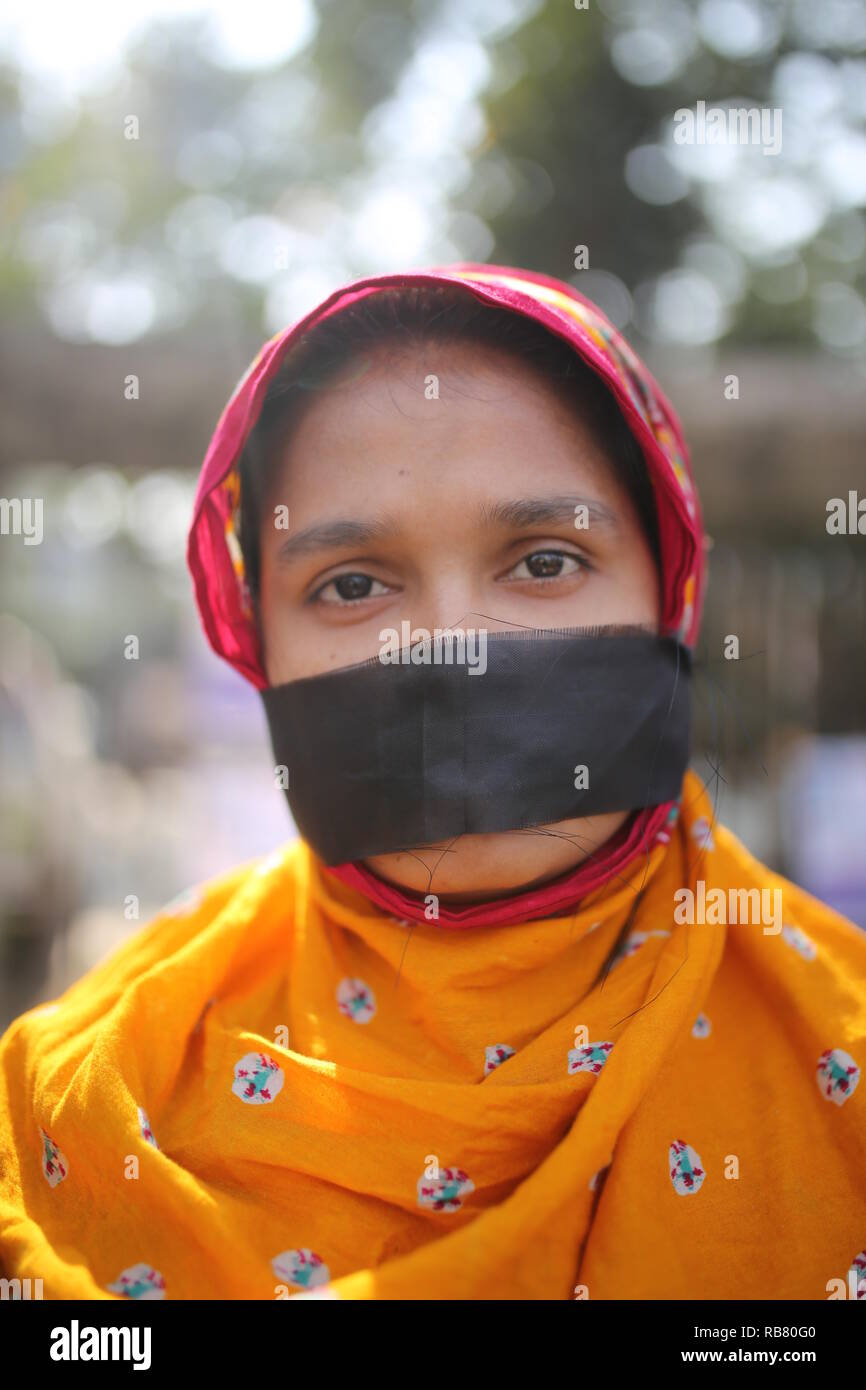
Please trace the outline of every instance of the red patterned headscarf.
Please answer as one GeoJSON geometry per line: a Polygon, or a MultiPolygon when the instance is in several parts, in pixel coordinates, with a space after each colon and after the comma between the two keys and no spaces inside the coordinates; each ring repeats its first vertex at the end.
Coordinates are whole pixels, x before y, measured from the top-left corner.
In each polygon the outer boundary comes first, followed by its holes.
{"type": "MultiPolygon", "coordinates": [[[[438,284],[461,286],[485,302],[531,318],[567,342],[611,390],[643,454],[655,495],[661,559],[662,632],[694,647],[698,631],[705,578],[703,532],[699,502],[679,421],[651,374],[603,313],[570,285],[539,273],[492,265],[461,263],[452,266],[359,279],[336,290],[304,317],[266,342],[238,383],[217,424],[201,470],[186,554],[203,625],[211,647],[259,690],[267,686],[237,531],[240,497],[239,460],[259,416],[268,386],[297,339],[322,319],[379,290],[438,284]]],[[[454,912],[440,906],[440,925],[458,926],[519,920],[561,912],[617,874],[665,833],[676,808],[670,805],[645,809],[579,868],[540,888],[454,912]]],[[[399,916],[423,919],[423,902],[384,883],[361,863],[337,867],[331,871],[399,916]]]]}

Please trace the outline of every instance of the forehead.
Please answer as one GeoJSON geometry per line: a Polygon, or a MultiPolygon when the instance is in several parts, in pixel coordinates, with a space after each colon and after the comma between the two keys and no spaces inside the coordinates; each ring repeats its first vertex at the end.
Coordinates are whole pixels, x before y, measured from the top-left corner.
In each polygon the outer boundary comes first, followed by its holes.
{"type": "Polygon", "coordinates": [[[282,490],[295,489],[315,477],[322,484],[360,477],[384,484],[388,466],[439,465],[442,477],[453,481],[456,472],[494,471],[504,478],[511,468],[532,469],[533,474],[578,470],[611,475],[604,441],[575,398],[573,383],[552,378],[510,350],[449,339],[400,345],[385,343],[355,357],[328,381],[305,394],[296,411],[275,434],[270,447],[269,477],[282,490]]]}

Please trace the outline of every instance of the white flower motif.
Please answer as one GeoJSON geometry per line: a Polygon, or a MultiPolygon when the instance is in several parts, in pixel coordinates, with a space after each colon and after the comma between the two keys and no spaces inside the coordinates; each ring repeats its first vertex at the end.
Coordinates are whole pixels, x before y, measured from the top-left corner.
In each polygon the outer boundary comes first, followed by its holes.
{"type": "Polygon", "coordinates": [[[514,1055],[515,1050],[507,1044],[499,1044],[485,1047],[485,1074],[488,1074],[494,1070],[510,1057],[514,1055]]]}
{"type": "Polygon", "coordinates": [[[282,1282],[306,1289],[311,1289],[327,1284],[330,1279],[329,1269],[320,1256],[308,1248],[297,1248],[282,1252],[271,1260],[271,1264],[274,1276],[282,1282]]]}
{"type": "Polygon", "coordinates": [[[786,943],[790,946],[804,959],[808,961],[814,960],[817,954],[817,949],[815,943],[799,928],[793,925],[785,924],[782,928],[781,934],[786,943]]]}
{"type": "Polygon", "coordinates": [[[149,1119],[144,1109],[138,1106],[137,1113],[140,1130],[142,1137],[156,1149],[159,1150],[159,1146],[153,1134],[149,1119]]]}
{"type": "Polygon", "coordinates": [[[690,832],[691,836],[700,847],[712,851],[716,850],[710,822],[706,817],[699,817],[693,824],[690,832]]]}
{"type": "Polygon", "coordinates": [[[55,1187],[68,1176],[68,1162],[65,1156],[41,1125],[39,1131],[42,1143],[41,1164],[43,1175],[51,1187],[55,1187]]]}
{"type": "Polygon", "coordinates": [[[866,1248],[854,1257],[849,1272],[849,1283],[855,1283],[856,1291],[857,1300],[866,1300],[866,1248]],[[855,1276],[856,1284],[850,1277],[853,1272],[855,1276]]]}
{"type": "Polygon", "coordinates": [[[670,930],[664,929],[653,929],[645,932],[639,931],[633,931],[628,937],[611,964],[611,970],[620,963],[634,954],[651,938],[666,938],[671,936],[670,930]]]}
{"type": "Polygon", "coordinates": [[[674,1189],[678,1195],[692,1195],[700,1190],[706,1176],[700,1157],[693,1148],[681,1140],[676,1140],[669,1146],[669,1173],[674,1189]]]}
{"type": "Polygon", "coordinates": [[[340,981],[336,993],[337,1002],[341,1013],[346,1017],[359,1024],[367,1024],[376,1015],[376,1001],[372,990],[362,979],[347,977],[340,981]]]}
{"type": "Polygon", "coordinates": [[[580,1072],[589,1072],[596,1075],[602,1070],[614,1045],[611,1041],[593,1043],[572,1049],[568,1053],[568,1075],[580,1072]]]}
{"type": "Polygon", "coordinates": [[[474,1184],[462,1169],[454,1167],[440,1169],[438,1178],[420,1177],[417,1184],[418,1206],[429,1207],[436,1211],[455,1212],[462,1206],[462,1198],[475,1190],[474,1184]]]}
{"type": "Polygon", "coordinates": [[[131,1299],[144,1300],[160,1300],[165,1298],[165,1282],[161,1273],[145,1263],[139,1263],[122,1271],[115,1282],[107,1286],[109,1291],[131,1299]]]}
{"type": "Polygon", "coordinates": [[[264,1104],[273,1102],[283,1086],[284,1075],[280,1067],[264,1053],[252,1053],[247,1054],[235,1064],[232,1092],[246,1104],[264,1104]]]}
{"type": "Polygon", "coordinates": [[[824,1098],[838,1106],[843,1105],[852,1095],[860,1080],[860,1068],[851,1056],[842,1049],[826,1049],[817,1062],[816,1077],[817,1083],[824,1098]]]}

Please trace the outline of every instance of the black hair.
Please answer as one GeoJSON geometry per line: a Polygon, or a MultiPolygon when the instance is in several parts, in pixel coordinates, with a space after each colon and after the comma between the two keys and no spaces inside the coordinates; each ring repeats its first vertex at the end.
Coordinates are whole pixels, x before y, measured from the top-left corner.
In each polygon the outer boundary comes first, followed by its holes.
{"type": "Polygon", "coordinates": [[[248,590],[254,602],[258,599],[260,576],[260,524],[277,453],[283,448],[310,395],[333,380],[342,369],[357,361],[360,369],[373,350],[385,345],[398,349],[460,341],[508,350],[558,385],[585,425],[592,429],[633,502],[658,566],[660,553],[657,518],[652,482],[642,453],[610,389],[567,342],[525,315],[482,301],[466,287],[434,284],[376,290],[313,326],[292,346],[269,384],[261,411],[240,458],[240,515],[238,533],[248,590]]]}

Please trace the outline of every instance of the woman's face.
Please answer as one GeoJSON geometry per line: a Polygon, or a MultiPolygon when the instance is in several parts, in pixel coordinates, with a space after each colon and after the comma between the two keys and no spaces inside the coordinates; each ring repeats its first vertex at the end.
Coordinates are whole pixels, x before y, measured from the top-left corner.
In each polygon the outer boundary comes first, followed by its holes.
{"type": "MultiPolygon", "coordinates": [[[[450,343],[407,351],[378,349],[361,375],[353,366],[312,398],[276,463],[261,528],[261,617],[266,675],[272,686],[356,663],[379,654],[382,629],[422,628],[503,630],[629,623],[659,630],[660,599],[657,569],[633,504],[598,443],[554,387],[505,351],[450,343]],[[288,506],[289,529],[276,528],[274,507],[288,506]],[[585,503],[589,510],[586,529],[575,528],[575,509],[585,503]],[[438,378],[438,399],[425,387],[432,373],[438,378]]],[[[507,894],[563,873],[593,852],[622,825],[627,812],[570,819],[532,830],[464,836],[433,846],[380,855],[365,861],[380,877],[412,892],[433,892],[452,904],[507,894]]]]}

